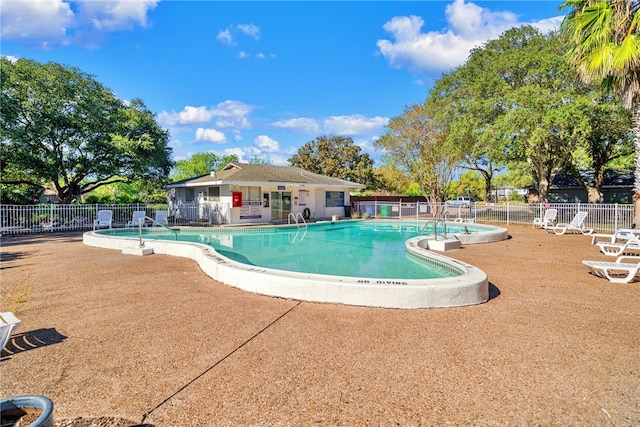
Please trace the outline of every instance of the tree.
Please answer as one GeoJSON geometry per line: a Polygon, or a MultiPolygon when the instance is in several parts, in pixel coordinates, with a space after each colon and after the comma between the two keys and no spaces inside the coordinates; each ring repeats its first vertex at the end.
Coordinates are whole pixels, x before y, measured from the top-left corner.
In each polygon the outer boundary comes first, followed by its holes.
{"type": "Polygon", "coordinates": [[[565,171],[581,184],[586,189],[589,203],[600,203],[603,198],[602,187],[604,182],[606,170],[612,162],[633,155],[633,144],[630,130],[631,124],[631,114],[619,103],[605,97],[603,99],[596,100],[586,113],[589,117],[588,125],[589,129],[585,139],[579,142],[577,149],[573,152],[571,160],[565,167],[565,171]],[[588,180],[582,175],[585,170],[593,173],[593,180],[588,180]]]}
{"type": "Polygon", "coordinates": [[[637,227],[640,223],[640,34],[640,3],[636,0],[631,1],[611,0],[606,1],[586,0],[567,0],[561,5],[561,9],[570,9],[563,21],[561,29],[570,36],[570,46],[567,53],[572,63],[577,66],[578,71],[584,82],[600,82],[619,96],[624,107],[632,112],[634,142],[636,159],[635,166],[635,223],[637,227]]]}
{"type": "Polygon", "coordinates": [[[478,172],[473,170],[468,170],[459,176],[457,180],[451,183],[448,189],[448,198],[450,199],[459,196],[469,196],[473,197],[477,200],[482,200],[486,193],[484,186],[483,180],[478,172]]]}
{"type": "Polygon", "coordinates": [[[492,81],[498,76],[494,69],[497,53],[480,49],[475,49],[466,63],[437,80],[430,91],[427,102],[432,103],[438,119],[447,126],[447,138],[462,160],[461,167],[480,173],[484,181],[484,198],[489,201],[493,176],[502,169],[506,151],[499,140],[487,139],[482,131],[495,122],[496,116],[503,113],[494,100],[494,91],[501,86],[492,81]]]}
{"type": "Polygon", "coordinates": [[[398,168],[406,172],[407,176],[419,185],[423,195],[433,203],[443,202],[446,190],[453,177],[453,167],[459,160],[452,149],[446,142],[446,135],[438,122],[434,120],[428,104],[424,103],[406,107],[402,115],[391,119],[387,126],[388,130],[384,135],[375,142],[375,146],[385,151],[384,157],[390,166],[398,168]]]}
{"type": "Polygon", "coordinates": [[[4,186],[24,185],[34,188],[54,188],[61,202],[68,203],[101,186],[113,183],[138,181],[162,183],[168,174],[172,163],[170,159],[169,134],[158,126],[153,115],[139,99],[127,104],[116,97],[112,92],[89,75],[78,70],[55,63],[40,64],[34,61],[22,59],[12,62],[2,57],[0,61],[0,163],[1,181],[4,186]]]}
{"type": "Polygon", "coordinates": [[[394,195],[407,195],[407,192],[411,183],[404,172],[396,168],[388,166],[383,166],[376,169],[375,172],[379,190],[382,190],[394,195]]]}
{"type": "Polygon", "coordinates": [[[473,50],[467,62],[437,83],[430,93],[432,102],[440,120],[448,129],[448,138],[453,148],[457,149],[467,168],[480,172],[485,181],[485,192],[488,196],[494,174],[508,162],[526,161],[535,180],[541,199],[546,201],[549,187],[554,177],[570,159],[572,151],[588,130],[588,106],[591,101],[590,88],[579,81],[577,74],[567,61],[563,50],[567,44],[558,33],[543,34],[529,25],[508,30],[501,37],[473,50]]]}
{"type": "Polygon", "coordinates": [[[175,163],[173,171],[170,177],[170,181],[174,182],[192,178],[209,174],[210,172],[219,170],[231,162],[238,162],[238,159],[236,155],[229,155],[220,157],[213,153],[195,153],[187,160],[180,160],[175,163]]]}
{"type": "Polygon", "coordinates": [[[331,137],[323,136],[306,143],[288,161],[291,166],[296,166],[315,173],[348,180],[365,185],[369,188],[378,188],[373,167],[374,160],[366,153],[361,153],[361,148],[355,144],[350,137],[335,136],[331,137]]]}

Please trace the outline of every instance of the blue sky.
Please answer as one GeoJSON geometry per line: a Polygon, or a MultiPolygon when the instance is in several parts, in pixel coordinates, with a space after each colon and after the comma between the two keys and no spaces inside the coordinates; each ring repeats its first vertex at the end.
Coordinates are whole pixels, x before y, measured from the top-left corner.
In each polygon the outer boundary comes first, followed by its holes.
{"type": "Polygon", "coordinates": [[[213,152],[219,155],[236,154],[242,162],[256,157],[281,166],[303,145],[319,136],[347,136],[379,162],[381,155],[372,144],[384,131],[389,119],[401,115],[406,106],[424,101],[435,78],[465,62],[470,49],[500,35],[514,25],[531,24],[545,31],[557,28],[561,21],[560,1],[354,1],[297,1],[178,1],[134,0],[101,1],[33,0],[0,0],[1,55],[45,62],[52,61],[79,68],[110,88],[121,99],[141,98],[164,128],[170,130],[174,161],[187,158],[194,153],[213,152]]]}

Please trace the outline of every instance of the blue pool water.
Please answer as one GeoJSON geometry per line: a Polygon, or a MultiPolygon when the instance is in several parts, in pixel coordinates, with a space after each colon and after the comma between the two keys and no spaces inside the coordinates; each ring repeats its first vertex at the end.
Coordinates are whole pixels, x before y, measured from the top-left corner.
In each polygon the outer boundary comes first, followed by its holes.
{"type": "MultiPolygon", "coordinates": [[[[294,226],[254,227],[236,227],[201,229],[192,232],[182,229],[177,235],[180,241],[196,242],[210,245],[220,254],[235,261],[260,267],[306,273],[355,277],[391,279],[426,279],[458,276],[458,272],[413,256],[406,251],[405,241],[419,235],[424,223],[381,222],[377,221],[344,221],[332,223],[310,224],[308,228],[298,228],[294,226]]],[[[175,239],[174,234],[160,229],[148,228],[143,230],[143,239],[175,239]]],[[[447,233],[463,233],[463,227],[448,226],[447,233]]],[[[131,236],[132,231],[112,230],[109,234],[131,236]]],[[[478,231],[470,224],[467,231],[472,233],[478,231]]]]}

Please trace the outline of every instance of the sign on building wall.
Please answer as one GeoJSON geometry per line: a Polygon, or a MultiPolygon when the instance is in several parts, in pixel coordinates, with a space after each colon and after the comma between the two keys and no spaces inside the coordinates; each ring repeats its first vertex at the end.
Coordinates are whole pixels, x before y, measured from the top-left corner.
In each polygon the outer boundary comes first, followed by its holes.
{"type": "Polygon", "coordinates": [[[262,218],[262,201],[244,201],[240,210],[240,214],[239,219],[257,219],[262,218]]]}
{"type": "Polygon", "coordinates": [[[306,206],[306,200],[308,195],[308,191],[306,190],[299,190],[299,206],[306,206]]]}

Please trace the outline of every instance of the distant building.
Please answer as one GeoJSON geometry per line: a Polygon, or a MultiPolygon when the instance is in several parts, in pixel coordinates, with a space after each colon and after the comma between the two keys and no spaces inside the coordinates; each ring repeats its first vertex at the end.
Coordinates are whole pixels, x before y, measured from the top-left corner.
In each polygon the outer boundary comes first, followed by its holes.
{"type": "MultiPolygon", "coordinates": [[[[611,169],[606,171],[602,188],[603,198],[602,203],[620,203],[629,204],[633,203],[634,191],[634,174],[631,172],[623,172],[611,169]]],[[[588,197],[586,189],[579,184],[575,179],[560,172],[555,178],[550,186],[548,198],[550,202],[563,203],[588,203],[588,197]]],[[[587,171],[582,171],[581,176],[587,182],[594,183],[593,172],[587,171]]],[[[529,190],[528,202],[537,202],[537,191],[531,187],[529,190]]]]}
{"type": "Polygon", "coordinates": [[[56,192],[56,191],[49,189],[44,189],[38,198],[38,203],[60,203],[60,201],[56,192]]]}
{"type": "Polygon", "coordinates": [[[287,221],[291,213],[295,216],[301,215],[306,219],[330,218],[334,215],[343,216],[350,216],[350,189],[364,189],[365,185],[313,173],[297,167],[292,167],[242,163],[230,163],[221,170],[203,176],[174,183],[167,186],[169,193],[169,211],[171,215],[183,220],[203,221],[213,224],[234,224],[287,221]]]}

